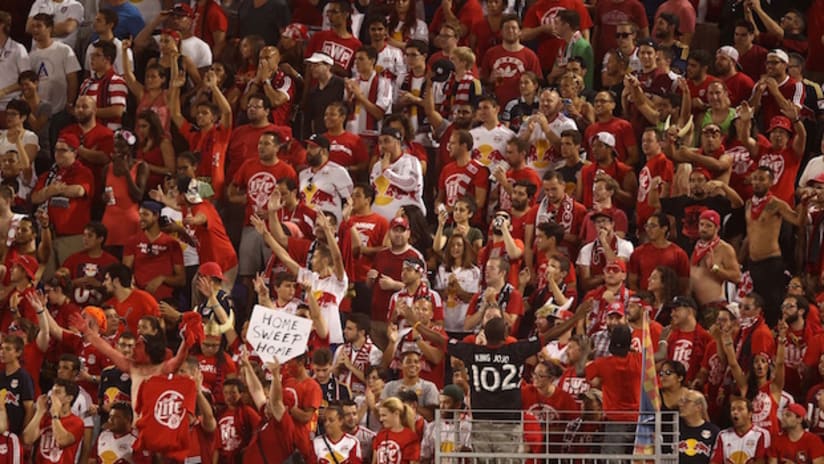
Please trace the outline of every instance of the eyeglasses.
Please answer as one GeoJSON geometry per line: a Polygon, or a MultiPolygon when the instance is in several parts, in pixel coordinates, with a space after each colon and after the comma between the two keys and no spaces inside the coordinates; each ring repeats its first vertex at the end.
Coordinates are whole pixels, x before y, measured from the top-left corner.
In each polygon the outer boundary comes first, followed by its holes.
{"type": "Polygon", "coordinates": [[[660,372],[661,377],[662,376],[666,376],[673,375],[675,372],[672,370],[668,369],[665,369],[660,372]]]}
{"type": "Polygon", "coordinates": [[[617,32],[616,35],[617,38],[628,38],[632,36],[634,34],[631,32],[617,32]]]}

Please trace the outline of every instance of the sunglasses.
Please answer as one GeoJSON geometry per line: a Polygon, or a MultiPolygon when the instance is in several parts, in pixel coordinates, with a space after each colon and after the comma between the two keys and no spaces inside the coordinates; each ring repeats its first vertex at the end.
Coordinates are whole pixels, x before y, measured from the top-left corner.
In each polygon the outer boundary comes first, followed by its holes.
{"type": "Polygon", "coordinates": [[[669,369],[665,369],[660,372],[661,377],[662,376],[666,376],[673,375],[674,373],[674,371],[669,369]]]}

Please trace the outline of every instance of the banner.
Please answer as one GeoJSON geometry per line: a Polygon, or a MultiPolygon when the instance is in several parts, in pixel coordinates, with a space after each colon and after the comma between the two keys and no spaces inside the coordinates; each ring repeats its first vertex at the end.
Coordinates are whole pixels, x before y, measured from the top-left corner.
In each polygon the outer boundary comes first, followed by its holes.
{"type": "Polygon", "coordinates": [[[246,337],[254,352],[265,362],[270,362],[276,358],[281,364],[306,352],[308,340],[312,329],[312,320],[295,316],[283,311],[278,311],[259,305],[255,305],[249,324],[246,337]]]}
{"type": "MultiPolygon", "coordinates": [[[[654,357],[655,349],[652,344],[649,323],[649,316],[647,311],[643,311],[642,348],[642,363],[640,400],[640,413],[636,429],[636,435],[633,454],[637,456],[645,456],[654,454],[656,436],[655,429],[656,412],[660,411],[660,397],[654,357]]],[[[642,459],[637,459],[632,462],[636,464],[650,462],[642,459]]]]}

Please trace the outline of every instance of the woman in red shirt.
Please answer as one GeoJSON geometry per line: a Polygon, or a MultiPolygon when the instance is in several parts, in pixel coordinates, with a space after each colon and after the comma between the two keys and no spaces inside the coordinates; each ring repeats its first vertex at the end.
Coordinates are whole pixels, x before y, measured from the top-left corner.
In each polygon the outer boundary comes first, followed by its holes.
{"type": "Polygon", "coordinates": [[[138,113],[135,125],[135,131],[138,141],[136,158],[145,162],[148,167],[149,175],[146,184],[146,191],[152,191],[162,184],[164,176],[175,174],[175,152],[167,131],[158,115],[151,108],[138,113]]]}
{"type": "Polygon", "coordinates": [[[421,445],[415,432],[415,416],[413,410],[396,397],[384,399],[379,408],[379,416],[382,427],[373,440],[373,464],[418,464],[420,457],[420,449],[421,445]]]}
{"type": "Polygon", "coordinates": [[[122,248],[140,232],[138,208],[138,203],[142,201],[149,172],[148,168],[142,161],[133,159],[137,142],[136,136],[127,130],[118,130],[114,136],[114,145],[115,149],[112,155],[112,162],[106,167],[104,199],[106,205],[102,220],[109,233],[106,245],[115,256],[122,256],[122,248]]]}

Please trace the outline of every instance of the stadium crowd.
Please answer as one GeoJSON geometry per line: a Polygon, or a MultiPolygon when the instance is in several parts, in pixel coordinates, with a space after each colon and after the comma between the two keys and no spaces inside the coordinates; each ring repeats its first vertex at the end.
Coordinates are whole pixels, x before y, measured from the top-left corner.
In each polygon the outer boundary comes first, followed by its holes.
{"type": "Polygon", "coordinates": [[[682,463],[824,463],[824,246],[824,59],[824,0],[186,0],[5,0],[0,11],[0,463],[234,463],[411,464],[435,462],[435,450],[496,453],[495,463],[515,452],[632,454],[642,397],[679,416],[679,434],[662,440],[682,463]],[[255,312],[309,318],[312,328],[305,353],[283,362],[263,362],[250,339],[250,319],[255,312]]]}

